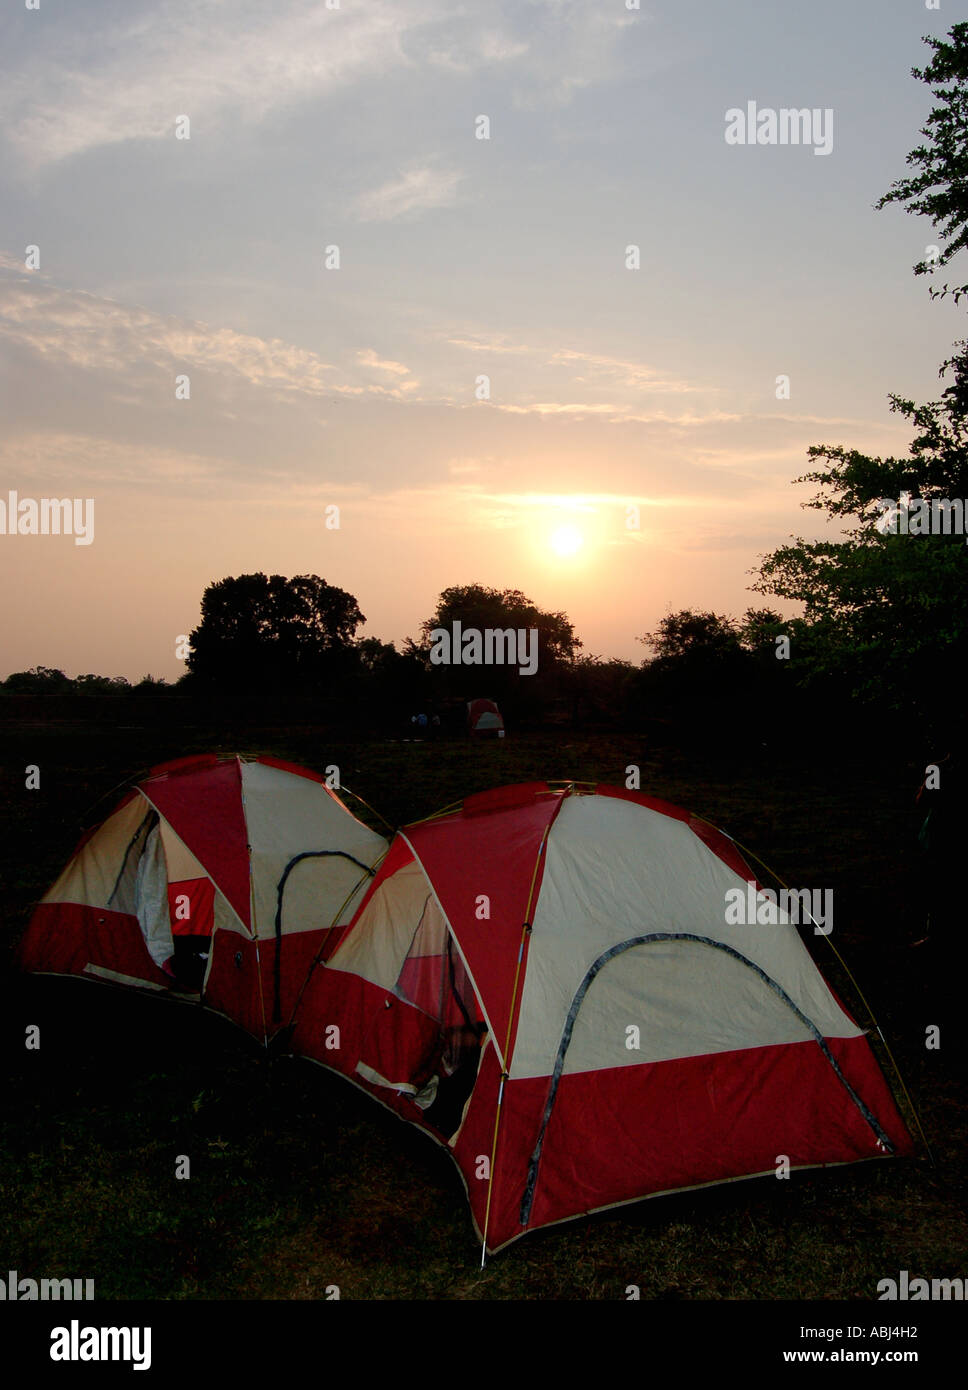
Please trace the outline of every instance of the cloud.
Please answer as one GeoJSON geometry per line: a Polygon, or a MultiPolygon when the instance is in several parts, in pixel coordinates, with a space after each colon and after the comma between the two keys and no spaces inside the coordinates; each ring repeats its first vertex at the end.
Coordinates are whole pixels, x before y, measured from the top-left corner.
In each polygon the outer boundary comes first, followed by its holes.
{"type": "Polygon", "coordinates": [[[584,419],[590,416],[618,424],[666,425],[695,428],[712,424],[735,423],[752,418],[740,413],[715,410],[674,414],[663,410],[641,412],[634,404],[626,402],[532,402],[524,404],[491,401],[489,405],[492,409],[515,415],[535,415],[541,417],[568,417],[584,419]]]}
{"type": "Polygon", "coordinates": [[[446,341],[451,345],[471,351],[490,352],[502,354],[508,354],[521,355],[531,353],[532,349],[525,345],[514,345],[501,341],[486,341],[475,339],[448,337],[446,341]]]}
{"type": "Polygon", "coordinates": [[[173,139],[175,117],[187,113],[194,127],[216,124],[227,115],[250,122],[264,118],[270,111],[325,92],[345,82],[409,63],[402,43],[407,30],[424,24],[432,12],[419,2],[402,7],[376,0],[329,10],[324,4],[279,0],[271,6],[251,0],[195,0],[192,4],[126,5],[123,18],[99,24],[86,8],[59,16],[38,56],[27,52],[0,95],[0,116],[9,138],[29,164],[42,165],[125,140],[173,139]]]}
{"type": "Polygon", "coordinates": [[[354,208],[355,216],[362,222],[386,222],[414,216],[436,208],[452,206],[456,202],[457,188],[462,176],[457,172],[438,169],[427,166],[416,166],[358,198],[354,208]]]}
{"type": "MultiPolygon", "coordinates": [[[[532,39],[527,54],[521,56],[519,66],[525,79],[516,88],[514,102],[521,109],[567,105],[577,92],[615,76],[623,59],[627,59],[630,49],[628,34],[649,21],[645,11],[631,13],[618,3],[614,5],[588,4],[586,0],[527,0],[524,9],[532,39]]],[[[647,54],[634,50],[638,80],[646,79],[664,59],[658,45],[653,44],[647,54]]],[[[521,13],[521,0],[512,0],[515,9],[521,13]]]]}
{"type": "Polygon", "coordinates": [[[575,401],[557,402],[542,401],[504,405],[496,402],[497,407],[517,413],[555,414],[595,414],[650,421],[671,419],[655,412],[635,413],[635,403],[627,397],[629,391],[635,392],[635,401],[640,402],[643,394],[679,394],[696,393],[717,394],[721,389],[665,375],[651,365],[573,349],[549,349],[510,342],[505,335],[489,335],[482,332],[469,336],[445,336],[449,345],[471,352],[531,357],[535,368],[573,368],[568,380],[586,388],[602,389],[611,399],[583,404],[575,401]],[[621,388],[625,399],[615,400],[615,388],[621,388]]]}
{"type": "Polygon", "coordinates": [[[380,359],[374,350],[370,349],[357,351],[357,359],[362,365],[389,372],[398,375],[409,375],[409,368],[403,364],[390,360],[380,359]]]}
{"type": "Polygon", "coordinates": [[[29,430],[0,441],[0,467],[22,492],[29,487],[62,492],[81,485],[90,490],[128,486],[143,489],[148,476],[154,489],[170,494],[177,488],[190,488],[194,497],[199,488],[223,484],[233,473],[231,461],[195,454],[182,448],[140,447],[135,456],[127,444],[105,438],[56,429],[47,431],[29,430]]]}
{"type": "Polygon", "coordinates": [[[174,139],[174,118],[187,113],[195,132],[250,125],[297,104],[402,72],[423,81],[497,70],[508,73],[516,106],[562,105],[577,90],[614,75],[618,61],[628,61],[627,27],[644,22],[645,15],[588,5],[587,0],[497,0],[485,7],[445,0],[368,0],[331,9],[320,0],[195,0],[188,6],[180,0],[126,0],[121,8],[91,2],[63,9],[38,43],[29,34],[11,39],[9,73],[0,92],[0,124],[25,164],[37,168],[123,141],[174,139]]]}
{"type": "Polygon", "coordinates": [[[553,352],[546,348],[534,348],[527,345],[510,343],[503,335],[489,337],[483,334],[472,336],[450,336],[446,340],[450,345],[470,351],[510,355],[530,355],[549,366],[569,366],[583,368],[583,374],[575,374],[572,379],[579,382],[598,381],[654,392],[681,393],[715,389],[694,384],[681,379],[666,379],[652,366],[573,349],[558,349],[553,352]]]}
{"type": "MultiPolygon", "coordinates": [[[[692,384],[680,379],[665,380],[658,374],[657,369],[646,364],[621,360],[602,355],[568,349],[560,349],[554,353],[550,360],[554,364],[578,365],[586,369],[592,378],[613,380],[621,385],[654,392],[681,393],[711,389],[692,384]]],[[[580,376],[574,379],[581,381],[586,379],[580,376]]]]}
{"type": "MultiPolygon", "coordinates": [[[[196,370],[212,371],[283,396],[294,394],[310,397],[379,395],[402,400],[420,384],[415,380],[388,387],[358,378],[345,366],[337,367],[312,351],[278,339],[264,339],[227,328],[163,315],[86,292],[61,288],[35,273],[21,271],[16,275],[0,274],[0,339],[20,353],[32,353],[43,361],[113,376],[112,386],[118,390],[126,379],[161,370],[174,374],[196,370]]],[[[381,368],[394,375],[409,374],[402,364],[382,361],[369,349],[358,355],[361,365],[381,368]]]]}
{"type": "Polygon", "coordinates": [[[20,350],[32,351],[40,358],[94,371],[120,373],[137,364],[153,367],[210,369],[234,374],[255,385],[320,394],[336,390],[360,390],[333,380],[334,366],[321,360],[316,354],[278,340],[267,340],[195,322],[168,317],[81,291],[65,290],[38,279],[32,284],[26,276],[13,284],[0,279],[0,337],[20,350]]]}
{"type": "Polygon", "coordinates": [[[616,412],[616,407],[611,403],[549,402],[535,402],[525,405],[507,403],[495,403],[493,408],[514,414],[522,414],[579,416],[596,415],[613,416],[616,412]]]}

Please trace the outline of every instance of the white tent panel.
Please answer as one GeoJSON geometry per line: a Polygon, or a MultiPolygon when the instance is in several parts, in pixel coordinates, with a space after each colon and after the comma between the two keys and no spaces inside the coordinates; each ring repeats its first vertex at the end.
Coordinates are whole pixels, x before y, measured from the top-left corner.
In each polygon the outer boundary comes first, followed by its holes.
{"type": "Polygon", "coordinates": [[[347,971],[389,991],[394,989],[418,929],[434,923],[438,929],[432,935],[442,943],[445,939],[446,925],[419,861],[412,861],[395,872],[377,888],[350,934],[328,962],[330,969],[347,971]]]}
{"type": "MultiPolygon", "coordinates": [[[[729,946],[775,981],[825,1037],[854,1037],[861,1031],[844,1015],[789,921],[772,926],[728,926],[726,892],[744,882],[683,823],[621,798],[576,797],[566,800],[548,836],[542,884],[534,917],[511,1075],[516,1078],[550,1073],[572,1003],[589,969],[606,952],[623,941],[653,933],[695,934],[729,946]]],[[[582,1070],[791,1041],[810,1036],[796,1016],[755,972],[715,947],[679,942],[675,951],[655,943],[611,960],[590,986],[584,1007],[600,1026],[580,1028],[568,1051],[568,1070],[582,1070]],[[639,1051],[629,1050],[616,1062],[615,1042],[629,1024],[642,1029],[639,1051]]]]}
{"type": "Polygon", "coordinates": [[[132,799],[106,819],[75,857],[71,859],[61,874],[41,900],[46,903],[75,903],[105,908],[114,889],[126,850],[150,810],[148,803],[137,793],[132,799]]]}
{"type": "Polygon", "coordinates": [[[257,762],[242,763],[243,798],[248,832],[256,935],[263,938],[274,936],[279,882],[294,856],[310,851],[339,851],[343,853],[303,859],[290,870],[283,893],[282,932],[324,928],[349,919],[371,879],[366,871],[385,853],[386,841],[355,818],[319,782],[257,762]]]}

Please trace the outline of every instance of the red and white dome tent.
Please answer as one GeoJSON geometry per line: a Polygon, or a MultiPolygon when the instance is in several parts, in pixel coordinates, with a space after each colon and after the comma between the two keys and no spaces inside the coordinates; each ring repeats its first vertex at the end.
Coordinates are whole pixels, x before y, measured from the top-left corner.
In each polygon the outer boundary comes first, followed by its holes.
{"type": "Polygon", "coordinates": [[[489,698],[477,698],[467,703],[467,725],[471,736],[480,737],[493,735],[504,738],[505,728],[503,717],[497,704],[489,698]]]}
{"type": "Polygon", "coordinates": [[[654,1195],[775,1172],[783,1155],[793,1170],[911,1153],[914,1146],[864,1032],[831,993],[793,925],[727,925],[726,892],[757,881],[731,839],[663,801],[615,787],[533,783],[469,797],[460,807],[398,831],[352,922],[331,935],[295,1010],[292,1049],[342,1074],[448,1147],[465,1181],[474,1222],[486,1250],[493,1252],[535,1228],[654,1195]]]}
{"type": "Polygon", "coordinates": [[[285,1025],[312,962],[331,928],[350,919],[388,843],[354,817],[318,774],[274,758],[219,757],[215,754],[188,757],[156,767],[128,791],[111,815],[83,839],[60,876],[38,905],[20,948],[20,962],[27,971],[92,978],[193,999],[237,1023],[264,1042],[285,1025]]]}

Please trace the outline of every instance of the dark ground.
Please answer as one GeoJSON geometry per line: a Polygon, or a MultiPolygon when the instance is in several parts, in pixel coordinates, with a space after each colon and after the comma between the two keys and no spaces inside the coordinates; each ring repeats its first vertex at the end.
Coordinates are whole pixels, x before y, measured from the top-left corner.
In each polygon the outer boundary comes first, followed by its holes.
{"type": "MultiPolygon", "coordinates": [[[[906,1270],[934,1278],[967,1276],[966,1086],[950,1047],[930,1052],[923,1043],[939,997],[928,948],[911,946],[923,933],[924,868],[916,845],[919,768],[879,756],[860,762],[785,751],[718,755],[646,743],[635,734],[550,732],[508,738],[501,743],[348,741],[314,727],[153,726],[133,708],[120,708],[114,724],[0,716],[0,978],[5,1045],[0,1172],[0,1267],[39,1277],[94,1277],[97,1298],[200,1299],[320,1299],[336,1283],[343,1299],[621,1299],[632,1282],[651,1300],[874,1299],[878,1281],[906,1270]],[[491,1260],[483,1272],[460,1180],[447,1155],[340,1079],[306,1062],[268,1055],[232,1025],[192,1007],[82,981],[25,977],[14,970],[12,952],[32,909],[73,850],[80,826],[101,818],[117,800],[116,785],[159,761],[201,750],[274,753],[317,769],[338,763],[343,781],[396,826],[488,786],[547,777],[624,782],[626,764],[640,764],[643,790],[687,807],[728,831],[792,884],[834,888],[835,938],[889,1040],[933,1150],[936,1167],[923,1156],[794,1174],[789,1182],[764,1179],[661,1198],[530,1235],[491,1260]],[[40,1024],[42,1048],[25,1051],[25,1025],[40,1024]],[[191,1155],[191,1181],[174,1180],[178,1154],[191,1155]],[[24,789],[26,765],[40,765],[41,790],[24,789]]],[[[807,937],[809,947],[833,987],[856,1015],[863,1011],[824,939],[807,937]]]]}

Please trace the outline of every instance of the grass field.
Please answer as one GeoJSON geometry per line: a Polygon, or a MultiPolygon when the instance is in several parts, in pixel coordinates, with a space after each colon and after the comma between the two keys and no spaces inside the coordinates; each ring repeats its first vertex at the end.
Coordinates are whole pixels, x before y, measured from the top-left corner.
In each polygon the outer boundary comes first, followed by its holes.
{"type": "MultiPolygon", "coordinates": [[[[841,758],[691,756],[688,750],[649,748],[636,735],[547,733],[486,744],[343,741],[314,729],[188,728],[153,732],[128,711],[115,728],[63,723],[0,722],[3,770],[0,851],[5,1046],[0,1169],[0,1267],[39,1277],[93,1277],[98,1299],[320,1299],[334,1283],[344,1299],[621,1299],[632,1282],[651,1299],[872,1299],[878,1282],[904,1269],[931,1277],[964,1277],[968,1244],[965,1081],[950,1051],[924,1048],[936,987],[925,951],[910,945],[922,932],[914,798],[920,771],[878,757],[853,766],[841,758]],[[642,789],[687,807],[725,829],[793,883],[833,887],[837,906],[834,938],[864,989],[918,1107],[935,1158],[876,1162],[735,1184],[645,1202],[530,1235],[491,1260],[483,1271],[459,1176],[445,1153],[345,1082],[304,1061],[267,1055],[240,1031],[197,1008],[87,982],[20,976],[11,956],[35,902],[65,863],[89,808],[119,783],[160,760],[202,750],[269,752],[318,768],[337,762],[343,781],[396,826],[485,787],[541,777],[622,782],[629,762],[641,765],[642,789]],[[41,1025],[40,1051],[23,1047],[27,1024],[41,1025]],[[191,1157],[191,1181],[175,1180],[175,1158],[191,1157]],[[40,766],[41,789],[25,790],[26,765],[40,766]]],[[[829,982],[853,1009],[857,997],[822,938],[806,938],[829,982]]],[[[118,798],[112,794],[88,818],[101,818],[118,798]]]]}

